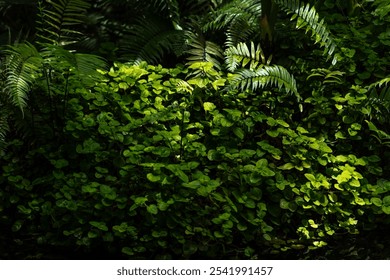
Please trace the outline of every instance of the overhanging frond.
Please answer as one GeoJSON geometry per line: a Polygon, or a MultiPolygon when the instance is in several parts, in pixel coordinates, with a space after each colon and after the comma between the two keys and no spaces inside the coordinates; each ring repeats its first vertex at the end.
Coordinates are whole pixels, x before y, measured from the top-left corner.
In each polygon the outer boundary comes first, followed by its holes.
{"type": "Polygon", "coordinates": [[[47,65],[51,68],[55,68],[64,73],[66,72],[70,74],[71,73],[82,81],[86,83],[92,82],[93,78],[98,79],[99,73],[95,70],[100,69],[105,69],[107,65],[106,61],[102,58],[98,56],[90,54],[74,53],[67,50],[60,46],[50,45],[46,45],[42,52],[42,56],[46,65],[47,65]]]}
{"type": "Polygon", "coordinates": [[[180,24],[180,13],[179,4],[177,0],[152,0],[151,2],[154,7],[157,11],[157,12],[161,12],[165,13],[167,18],[171,19],[174,29],[178,30],[182,30],[182,28],[180,24]]]}
{"type": "Polygon", "coordinates": [[[225,47],[229,48],[230,47],[235,46],[239,43],[241,42],[245,42],[251,40],[255,40],[253,39],[261,33],[257,32],[259,27],[257,22],[255,21],[249,21],[244,18],[238,18],[227,28],[226,32],[226,36],[225,47]]]}
{"type": "Polygon", "coordinates": [[[369,87],[369,89],[377,87],[382,87],[384,84],[387,88],[388,84],[389,82],[390,84],[390,77],[385,77],[387,78],[384,78],[378,81],[379,82],[372,83],[369,87]]]}
{"type": "Polygon", "coordinates": [[[6,72],[6,91],[11,99],[11,103],[23,110],[26,106],[26,102],[31,86],[37,78],[38,74],[41,70],[42,62],[42,58],[36,48],[29,43],[24,43],[13,46],[11,46],[4,52],[8,55],[6,63],[7,67],[6,72]]]}
{"type": "Polygon", "coordinates": [[[305,28],[307,33],[310,30],[315,41],[315,43],[319,43],[324,49],[324,54],[327,54],[328,58],[333,56],[332,64],[335,64],[337,61],[334,53],[336,45],[329,30],[324,22],[324,19],[320,19],[319,15],[314,7],[309,4],[305,4],[298,0],[274,0],[281,8],[283,10],[289,14],[293,14],[291,20],[296,20],[296,29],[305,28]]]}
{"type": "Polygon", "coordinates": [[[139,19],[137,23],[130,28],[132,28],[129,32],[123,39],[120,44],[120,51],[123,53],[121,57],[122,59],[136,63],[140,63],[142,61],[146,61],[149,63],[159,63],[165,54],[175,52],[175,45],[177,41],[181,41],[184,36],[184,31],[173,29],[168,22],[158,18],[148,18],[146,19],[139,19]]]}
{"type": "Polygon", "coordinates": [[[78,39],[82,34],[74,29],[75,26],[83,23],[87,10],[91,6],[86,0],[52,0],[48,1],[46,5],[43,5],[42,1],[38,1],[39,14],[37,38],[40,38],[38,43],[50,43],[56,45],[68,45],[77,42],[78,39]]]}
{"type": "Polygon", "coordinates": [[[5,110],[4,109],[4,104],[1,104],[0,102],[0,107],[2,108],[0,111],[0,150],[1,152],[4,148],[6,136],[9,130],[8,117],[7,111],[5,110]]]}
{"type": "Polygon", "coordinates": [[[213,30],[217,30],[224,29],[230,26],[240,19],[245,19],[249,23],[256,22],[260,19],[261,15],[261,2],[257,0],[233,0],[217,9],[211,13],[207,22],[203,27],[204,31],[213,30]]]}

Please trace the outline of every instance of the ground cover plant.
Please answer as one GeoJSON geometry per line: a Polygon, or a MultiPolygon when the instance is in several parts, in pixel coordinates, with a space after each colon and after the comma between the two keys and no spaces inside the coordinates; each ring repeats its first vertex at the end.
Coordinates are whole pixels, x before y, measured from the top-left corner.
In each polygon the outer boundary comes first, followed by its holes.
{"type": "MultiPolygon", "coordinates": [[[[0,238],[0,258],[95,258],[156,259],[213,258],[234,259],[389,258],[387,231],[390,220],[389,138],[389,58],[381,54],[389,52],[388,19],[389,8],[385,1],[307,1],[151,1],[149,5],[139,6],[137,1],[123,1],[129,12],[145,13],[145,18],[125,23],[122,17],[113,18],[113,13],[120,5],[114,1],[21,1],[20,5],[33,5],[37,12],[35,37],[2,48],[0,132],[0,224],[4,232],[0,238]],[[100,27],[90,33],[87,14],[96,20],[106,19],[100,27]],[[154,19],[152,11],[161,13],[161,18],[154,19]],[[153,31],[162,36],[145,36],[153,31]],[[244,13],[236,13],[238,5],[244,13]]],[[[12,5],[6,1],[4,13],[12,11],[12,5]]],[[[1,26],[13,27],[4,19],[1,26]]]]}

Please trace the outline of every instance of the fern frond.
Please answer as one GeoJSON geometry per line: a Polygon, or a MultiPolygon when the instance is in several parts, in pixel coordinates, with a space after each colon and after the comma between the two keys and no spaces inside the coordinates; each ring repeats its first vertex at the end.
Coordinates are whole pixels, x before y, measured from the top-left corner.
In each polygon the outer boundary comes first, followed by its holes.
{"type": "Polygon", "coordinates": [[[327,54],[328,58],[333,56],[332,64],[335,64],[337,61],[336,57],[333,55],[336,47],[336,45],[323,19],[320,20],[319,14],[317,12],[314,6],[309,5],[311,4],[306,4],[298,0],[274,0],[281,8],[283,10],[289,14],[293,14],[291,20],[296,20],[296,29],[306,28],[306,32],[311,31],[312,37],[315,41],[315,43],[319,43],[324,49],[324,54],[327,54]]]}
{"type": "Polygon", "coordinates": [[[204,31],[213,30],[218,30],[227,28],[232,25],[239,20],[245,20],[250,24],[256,22],[260,19],[261,15],[261,2],[257,0],[234,0],[220,7],[211,13],[209,18],[203,28],[204,31]]]}
{"type": "Polygon", "coordinates": [[[182,30],[182,28],[180,25],[180,13],[179,4],[177,0],[151,0],[152,4],[157,11],[158,13],[162,12],[166,14],[166,18],[172,19],[171,20],[175,30],[182,30]]]}
{"type": "Polygon", "coordinates": [[[4,108],[3,104],[0,103],[1,108],[3,108],[0,111],[0,151],[2,151],[4,149],[6,136],[9,131],[8,116],[7,112],[4,108]]]}
{"type": "Polygon", "coordinates": [[[46,45],[41,53],[44,60],[45,64],[52,68],[58,69],[59,71],[66,72],[71,72],[75,77],[80,79],[83,83],[88,84],[94,80],[99,79],[99,73],[95,70],[100,69],[105,69],[107,65],[106,61],[102,58],[98,56],[90,54],[74,53],[60,46],[50,45],[46,45]]]}
{"type": "Polygon", "coordinates": [[[387,88],[388,84],[389,82],[390,84],[390,77],[385,77],[387,78],[384,78],[378,81],[379,82],[371,83],[373,84],[369,85],[369,89],[377,87],[382,87],[384,84],[387,88]]]}
{"type": "Polygon", "coordinates": [[[271,62],[266,60],[264,53],[260,45],[255,46],[252,41],[250,49],[246,44],[241,42],[237,46],[233,46],[229,48],[225,51],[225,62],[229,71],[234,72],[239,66],[244,67],[249,64],[249,69],[253,70],[257,69],[263,65],[269,65],[271,62]]]}
{"type": "Polygon", "coordinates": [[[219,45],[210,41],[207,41],[201,33],[195,34],[197,33],[188,32],[187,35],[189,42],[189,48],[186,52],[190,55],[187,59],[189,62],[186,64],[189,65],[199,62],[211,62],[216,69],[221,69],[221,65],[218,59],[223,59],[223,51],[219,45]]]}
{"type": "Polygon", "coordinates": [[[181,80],[176,84],[176,87],[179,92],[188,93],[192,93],[194,89],[187,81],[181,80]]]}
{"type": "Polygon", "coordinates": [[[310,74],[307,78],[308,81],[311,78],[317,77],[321,77],[323,80],[323,82],[324,84],[329,83],[342,84],[343,82],[342,77],[345,73],[346,72],[336,71],[332,71],[328,69],[323,68],[319,68],[317,69],[313,69],[311,70],[312,74],[310,74]]]}
{"type": "Polygon", "coordinates": [[[74,26],[84,23],[84,18],[90,5],[86,0],[51,0],[47,1],[47,5],[43,5],[42,1],[38,1],[39,15],[37,37],[40,39],[39,43],[50,43],[56,45],[68,45],[76,42],[82,34],[74,29],[74,26]]]}
{"type": "Polygon", "coordinates": [[[267,86],[274,86],[280,89],[284,87],[287,93],[294,93],[300,101],[300,97],[296,86],[296,82],[294,78],[284,67],[278,65],[270,66],[265,65],[261,68],[256,70],[242,69],[236,72],[231,80],[231,84],[236,88],[241,88],[241,90],[248,90],[256,91],[257,89],[261,89],[267,86]]]}
{"type": "Polygon", "coordinates": [[[130,61],[134,63],[139,63],[142,61],[146,61],[149,63],[159,63],[165,54],[174,52],[175,48],[174,47],[177,41],[181,41],[184,35],[184,31],[172,29],[168,22],[158,18],[148,18],[144,19],[139,19],[137,24],[133,25],[128,35],[124,36],[120,48],[123,55],[120,57],[124,60],[130,61]]]}
{"type": "Polygon", "coordinates": [[[248,41],[249,39],[254,40],[254,37],[256,37],[256,34],[259,34],[258,29],[258,25],[255,21],[250,22],[243,18],[237,18],[228,28],[226,32],[226,36],[225,47],[229,48],[230,47],[235,46],[239,43],[248,41]]]}
{"type": "Polygon", "coordinates": [[[22,112],[26,106],[26,102],[31,86],[37,78],[38,74],[41,70],[42,62],[42,58],[36,48],[31,43],[25,43],[12,46],[4,52],[8,55],[6,63],[7,67],[6,72],[6,91],[11,99],[11,103],[20,108],[22,112]]]}

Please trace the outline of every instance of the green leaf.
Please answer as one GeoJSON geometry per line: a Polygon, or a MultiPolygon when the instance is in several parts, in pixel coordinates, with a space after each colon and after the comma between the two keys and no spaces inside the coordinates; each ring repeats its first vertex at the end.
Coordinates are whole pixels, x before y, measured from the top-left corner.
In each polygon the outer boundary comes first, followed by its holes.
{"type": "Polygon", "coordinates": [[[295,165],[291,163],[287,163],[283,165],[278,167],[278,169],[285,170],[289,170],[293,169],[295,165]]]}
{"type": "Polygon", "coordinates": [[[89,224],[103,231],[108,231],[108,227],[107,227],[105,222],[91,221],[90,220],[89,224]]]}
{"type": "Polygon", "coordinates": [[[383,198],[382,203],[383,203],[382,206],[382,211],[386,214],[390,215],[390,196],[387,196],[383,198]]]}
{"type": "Polygon", "coordinates": [[[319,150],[324,152],[327,153],[331,153],[333,152],[331,148],[325,143],[323,142],[319,142],[319,150]]]}
{"type": "Polygon", "coordinates": [[[203,105],[204,110],[207,111],[211,111],[215,109],[216,107],[213,103],[209,102],[204,102],[203,105]]]}
{"type": "Polygon", "coordinates": [[[11,228],[12,232],[16,232],[20,230],[23,224],[23,221],[22,220],[18,220],[14,222],[11,228]]]}
{"type": "Polygon", "coordinates": [[[121,251],[123,253],[127,255],[132,256],[135,254],[133,250],[134,249],[132,249],[129,247],[123,247],[121,251]]]}
{"type": "Polygon", "coordinates": [[[282,198],[280,201],[280,208],[284,209],[286,209],[284,210],[289,209],[289,202],[282,198]]]}
{"type": "Polygon", "coordinates": [[[312,174],[308,173],[305,173],[304,176],[311,182],[316,182],[317,181],[316,177],[312,174]]]}
{"type": "Polygon", "coordinates": [[[314,220],[310,219],[308,221],[310,226],[313,228],[316,228],[314,229],[318,228],[318,224],[315,223],[314,220]]]}
{"type": "Polygon", "coordinates": [[[381,207],[382,205],[382,200],[380,198],[374,197],[372,199],[371,197],[371,202],[376,206],[381,207]]]}
{"type": "Polygon", "coordinates": [[[275,176],[275,172],[268,168],[264,168],[260,170],[260,174],[265,177],[270,177],[275,176]]]}
{"type": "Polygon", "coordinates": [[[241,128],[237,127],[233,129],[233,133],[239,138],[242,140],[243,140],[245,135],[243,130],[241,128]]]}
{"type": "Polygon", "coordinates": [[[147,179],[152,182],[158,182],[161,178],[161,176],[159,175],[155,175],[152,173],[148,173],[147,175],[147,179]]]}
{"type": "Polygon", "coordinates": [[[151,214],[156,215],[158,212],[158,208],[155,204],[151,204],[147,206],[147,212],[149,212],[151,214]]]}
{"type": "Polygon", "coordinates": [[[69,162],[67,160],[63,159],[61,159],[53,161],[54,165],[55,168],[60,169],[69,165],[69,162]]]}
{"type": "Polygon", "coordinates": [[[94,231],[89,231],[88,234],[88,238],[92,238],[91,239],[98,237],[98,232],[94,231]]]}

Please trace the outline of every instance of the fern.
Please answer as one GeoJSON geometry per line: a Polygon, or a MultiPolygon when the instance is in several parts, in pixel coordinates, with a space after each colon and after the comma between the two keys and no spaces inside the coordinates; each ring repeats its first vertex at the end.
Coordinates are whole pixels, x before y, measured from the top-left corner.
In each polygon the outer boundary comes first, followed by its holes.
{"type": "Polygon", "coordinates": [[[187,81],[181,80],[176,84],[176,87],[179,92],[188,93],[192,93],[194,89],[187,81]]]}
{"type": "Polygon", "coordinates": [[[81,80],[83,84],[90,84],[100,78],[100,74],[95,70],[99,69],[103,69],[107,68],[107,64],[105,60],[98,56],[90,54],[74,53],[67,50],[60,46],[50,45],[46,45],[41,54],[45,64],[46,68],[51,69],[57,69],[61,73],[71,73],[76,78],[81,80]]]}
{"type": "Polygon", "coordinates": [[[258,26],[257,22],[253,21],[249,21],[244,18],[236,18],[238,19],[234,21],[234,24],[231,24],[227,29],[225,33],[226,35],[225,47],[229,48],[230,47],[235,46],[239,43],[248,41],[249,39],[254,40],[259,33],[258,30],[258,26]]]}
{"type": "Polygon", "coordinates": [[[381,79],[377,82],[371,84],[367,88],[369,92],[368,99],[368,104],[371,105],[378,115],[379,120],[380,119],[389,119],[390,105],[390,88],[387,83],[390,83],[390,77],[389,77],[381,79]],[[381,89],[378,93],[377,88],[381,88],[381,89]]]}
{"type": "Polygon", "coordinates": [[[245,43],[239,43],[236,47],[232,46],[225,51],[225,62],[229,71],[234,71],[239,67],[246,67],[249,63],[249,69],[253,70],[258,68],[264,65],[270,65],[270,59],[266,60],[264,53],[260,45],[255,46],[252,41],[250,50],[245,43]]]}
{"type": "MultiPolygon", "coordinates": [[[[323,19],[321,21],[317,12],[314,7],[309,4],[305,4],[298,0],[274,0],[281,8],[283,10],[289,14],[293,14],[291,20],[296,20],[296,29],[306,28],[306,32],[311,31],[312,36],[315,40],[315,43],[320,43],[321,46],[324,47],[324,53],[331,57],[335,50],[336,45],[323,19]]],[[[335,56],[333,56],[332,64],[336,64],[337,60],[335,56]]]]}
{"type": "Polygon", "coordinates": [[[121,43],[121,51],[123,54],[121,58],[135,63],[139,63],[142,61],[146,61],[149,63],[159,63],[166,54],[174,52],[175,48],[174,47],[177,41],[183,40],[184,32],[180,30],[173,30],[167,21],[156,18],[147,18],[145,19],[139,19],[138,21],[124,38],[121,43]]]}
{"type": "Polygon", "coordinates": [[[0,151],[4,150],[6,136],[9,131],[8,117],[8,113],[6,109],[5,108],[4,103],[3,105],[1,101],[0,104],[0,105],[2,109],[0,111],[0,151]]]}
{"type": "Polygon", "coordinates": [[[48,43],[56,45],[68,45],[77,42],[82,34],[74,28],[75,26],[83,23],[88,9],[90,5],[87,1],[81,0],[51,0],[46,2],[49,4],[44,6],[41,0],[38,3],[39,15],[37,36],[39,39],[38,43],[48,43]]]}
{"type": "Polygon", "coordinates": [[[384,84],[387,88],[388,83],[390,83],[390,77],[385,77],[387,78],[384,78],[380,80],[379,81],[374,83],[369,86],[369,90],[370,89],[377,87],[382,87],[384,84]]]}
{"type": "Polygon", "coordinates": [[[204,31],[213,30],[217,30],[224,29],[235,24],[239,20],[243,19],[250,23],[253,22],[257,22],[261,15],[261,5],[260,1],[256,0],[234,0],[218,8],[214,12],[210,13],[208,21],[204,25],[204,31]]]}
{"type": "Polygon", "coordinates": [[[207,41],[201,33],[194,33],[188,32],[187,35],[189,48],[186,52],[190,55],[187,59],[189,62],[186,64],[190,65],[194,63],[201,62],[211,62],[216,69],[221,69],[221,65],[218,59],[223,59],[222,49],[217,44],[210,41],[207,41]]]}
{"type": "Polygon", "coordinates": [[[261,68],[256,70],[242,69],[236,72],[231,81],[231,84],[236,88],[241,88],[241,90],[249,90],[255,91],[260,88],[260,89],[269,86],[275,86],[280,89],[284,87],[287,93],[294,93],[300,101],[300,97],[296,86],[296,82],[294,78],[286,69],[279,65],[269,66],[265,65],[261,68]]]}
{"type": "Polygon", "coordinates": [[[154,0],[152,1],[151,1],[156,10],[159,11],[165,12],[167,14],[167,18],[170,18],[174,27],[174,29],[178,30],[182,30],[182,28],[180,25],[180,13],[179,4],[177,0],[154,0]]]}
{"type": "Polygon", "coordinates": [[[35,47],[29,43],[25,43],[11,46],[4,52],[8,55],[6,63],[7,67],[6,72],[6,91],[10,98],[12,104],[18,107],[23,111],[27,104],[28,94],[32,85],[39,74],[43,61],[41,56],[35,47]]]}
{"type": "Polygon", "coordinates": [[[323,83],[326,84],[343,84],[342,76],[346,73],[345,72],[337,71],[332,71],[328,69],[322,68],[316,68],[318,69],[313,69],[311,70],[312,74],[310,74],[307,78],[308,81],[310,78],[319,77],[323,78],[323,83]]]}

